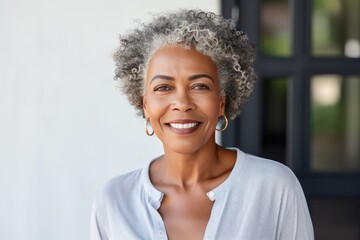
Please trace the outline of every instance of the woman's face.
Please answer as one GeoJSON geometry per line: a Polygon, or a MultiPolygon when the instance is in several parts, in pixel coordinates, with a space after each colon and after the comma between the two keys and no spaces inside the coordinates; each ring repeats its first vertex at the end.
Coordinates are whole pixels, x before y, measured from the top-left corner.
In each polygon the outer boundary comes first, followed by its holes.
{"type": "Polygon", "coordinates": [[[165,148],[176,152],[185,154],[194,153],[208,143],[215,140],[215,129],[220,115],[224,114],[225,106],[225,98],[220,95],[220,89],[216,66],[210,58],[198,52],[194,49],[186,49],[178,45],[169,45],[157,50],[148,64],[147,73],[145,81],[145,92],[143,100],[144,111],[146,118],[150,118],[150,122],[154,131],[163,144],[165,148]]]}

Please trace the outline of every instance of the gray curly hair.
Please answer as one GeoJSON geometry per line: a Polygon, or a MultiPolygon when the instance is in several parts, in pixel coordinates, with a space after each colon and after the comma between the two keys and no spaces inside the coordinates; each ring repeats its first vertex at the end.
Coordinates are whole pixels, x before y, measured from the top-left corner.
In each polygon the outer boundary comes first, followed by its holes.
{"type": "Polygon", "coordinates": [[[156,15],[150,23],[141,24],[129,33],[120,36],[120,46],[116,51],[114,55],[116,66],[115,75],[114,79],[119,81],[120,87],[127,97],[129,101],[138,111],[139,115],[144,116],[142,99],[144,94],[144,79],[146,75],[146,68],[149,61],[156,50],[166,45],[175,44],[179,44],[187,48],[193,47],[201,53],[208,56],[213,60],[217,67],[220,83],[221,94],[225,97],[226,104],[225,113],[231,119],[235,118],[240,112],[242,105],[250,96],[253,90],[256,76],[253,70],[253,66],[255,59],[255,48],[248,38],[246,34],[236,29],[235,23],[211,12],[205,12],[198,10],[180,10],[175,12],[156,15]]]}

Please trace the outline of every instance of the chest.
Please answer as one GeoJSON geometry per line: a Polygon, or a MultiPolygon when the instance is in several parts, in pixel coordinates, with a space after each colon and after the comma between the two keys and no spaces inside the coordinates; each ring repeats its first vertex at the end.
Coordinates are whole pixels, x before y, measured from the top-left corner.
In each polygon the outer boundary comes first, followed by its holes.
{"type": "MultiPolygon", "coordinates": [[[[123,208],[117,208],[109,209],[112,217],[109,222],[111,231],[109,239],[160,239],[164,240],[183,239],[264,239],[277,239],[278,223],[282,221],[279,213],[285,211],[277,208],[273,201],[265,197],[260,198],[252,193],[255,191],[241,191],[241,193],[232,193],[215,192],[215,201],[213,202],[206,196],[198,196],[195,198],[187,198],[177,195],[171,198],[165,194],[161,202],[144,202],[134,203],[131,207],[120,204],[123,208]],[[272,201],[271,207],[268,205],[272,201]]],[[[139,200],[138,198],[132,200],[135,202],[139,200]]]]}
{"type": "Polygon", "coordinates": [[[158,210],[163,220],[168,238],[172,240],[175,239],[203,239],[210,217],[213,206],[213,202],[207,197],[205,193],[182,194],[180,193],[172,193],[165,195],[160,207],[158,210]]]}

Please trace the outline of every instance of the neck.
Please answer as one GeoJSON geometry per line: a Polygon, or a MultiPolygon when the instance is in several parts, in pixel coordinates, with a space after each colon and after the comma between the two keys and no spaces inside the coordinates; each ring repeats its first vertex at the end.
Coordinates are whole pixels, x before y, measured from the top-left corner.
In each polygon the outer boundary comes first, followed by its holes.
{"type": "Polygon", "coordinates": [[[213,139],[200,149],[195,152],[191,153],[179,153],[165,147],[164,148],[165,155],[159,160],[157,173],[161,173],[162,180],[180,187],[188,187],[209,179],[213,177],[217,174],[216,171],[220,163],[219,158],[219,152],[222,148],[215,143],[215,139],[213,139]]]}

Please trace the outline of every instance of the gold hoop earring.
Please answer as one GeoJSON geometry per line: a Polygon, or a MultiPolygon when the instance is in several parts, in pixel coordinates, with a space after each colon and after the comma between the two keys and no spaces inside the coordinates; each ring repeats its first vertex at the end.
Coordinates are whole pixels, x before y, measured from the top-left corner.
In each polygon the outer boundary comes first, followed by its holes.
{"type": "Polygon", "coordinates": [[[151,119],[147,118],[145,124],[145,131],[148,136],[152,136],[154,133],[153,129],[151,134],[148,129],[148,125],[150,124],[150,120],[151,119]]]}
{"type": "Polygon", "coordinates": [[[226,116],[227,115],[222,115],[219,117],[223,117],[225,121],[225,126],[223,128],[219,129],[216,128],[217,131],[222,132],[226,130],[228,126],[228,120],[226,116]]]}

